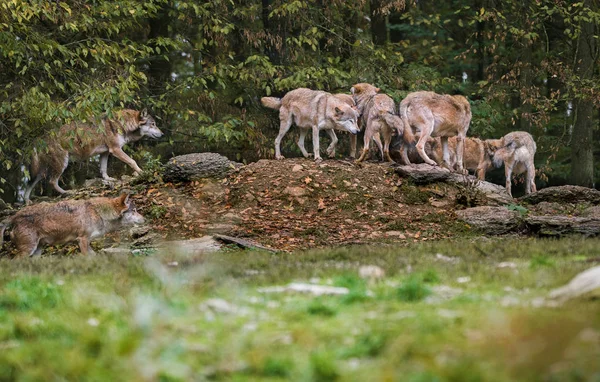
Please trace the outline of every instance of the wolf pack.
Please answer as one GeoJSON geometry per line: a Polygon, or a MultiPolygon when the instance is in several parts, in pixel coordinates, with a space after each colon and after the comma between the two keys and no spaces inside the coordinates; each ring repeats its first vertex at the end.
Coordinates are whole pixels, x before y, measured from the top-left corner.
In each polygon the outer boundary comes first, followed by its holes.
{"type": "MultiPolygon", "coordinates": [[[[536,192],[534,158],[537,145],[529,133],[521,131],[512,132],[500,138],[483,140],[467,136],[472,116],[469,102],[464,96],[440,94],[428,91],[419,91],[408,94],[397,106],[393,99],[375,86],[367,83],[359,83],[352,86],[349,94],[332,94],[324,91],[301,88],[290,91],[281,98],[263,97],[260,102],[266,107],[279,111],[280,129],[275,141],[275,158],[281,161],[281,141],[293,124],[300,129],[297,143],[304,157],[311,157],[304,144],[307,133],[312,132],[314,161],[321,162],[319,134],[323,129],[332,140],[326,150],[329,157],[335,158],[338,140],[335,130],[350,133],[350,157],[357,158],[357,133],[364,132],[363,147],[357,162],[368,159],[371,141],[375,142],[383,161],[394,162],[389,152],[394,136],[400,141],[399,155],[403,164],[424,163],[465,174],[472,170],[480,180],[484,180],[488,169],[505,165],[506,191],[511,195],[511,178],[513,174],[525,173],[526,193],[536,192]]],[[[26,206],[0,224],[0,246],[7,227],[12,226],[10,236],[20,257],[40,255],[44,245],[65,243],[77,240],[82,254],[94,253],[89,243],[93,239],[126,226],[145,222],[127,193],[113,198],[99,197],[82,200],[65,200],[55,203],[44,202],[26,206]]],[[[107,173],[108,158],[111,154],[131,167],[136,175],[143,171],[123,150],[124,145],[146,137],[159,138],[163,135],[155,120],[146,110],[140,111],[124,109],[109,117],[104,115],[98,123],[73,123],[63,126],[57,135],[46,139],[46,150],[33,153],[30,170],[31,180],[24,192],[24,200],[29,204],[32,191],[42,179],[46,179],[59,194],[67,194],[58,182],[71,159],[85,160],[100,154],[100,170],[103,180],[113,180],[107,173]]]]}

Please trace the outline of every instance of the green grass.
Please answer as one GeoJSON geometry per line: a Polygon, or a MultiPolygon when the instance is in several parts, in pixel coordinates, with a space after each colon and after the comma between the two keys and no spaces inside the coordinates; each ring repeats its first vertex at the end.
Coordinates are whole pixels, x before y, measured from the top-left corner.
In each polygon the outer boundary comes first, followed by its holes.
{"type": "Polygon", "coordinates": [[[151,380],[180,381],[209,379],[220,380],[378,381],[383,380],[412,381],[591,381],[599,376],[600,305],[598,301],[575,301],[559,307],[537,306],[550,290],[569,281],[575,274],[594,265],[583,260],[599,256],[600,240],[575,238],[559,240],[474,238],[401,247],[391,246],[344,247],[286,254],[234,251],[192,256],[157,252],[146,256],[53,256],[32,260],[0,260],[0,380],[151,380]],[[348,288],[348,295],[315,297],[294,293],[262,293],[259,288],[313,280],[321,284],[348,288]],[[386,271],[385,279],[366,281],[357,276],[360,265],[377,265],[386,271]],[[497,268],[498,262],[513,261],[518,268],[497,268]],[[451,263],[435,258],[438,253],[460,260],[451,263]],[[177,260],[179,267],[166,265],[177,260]]]}

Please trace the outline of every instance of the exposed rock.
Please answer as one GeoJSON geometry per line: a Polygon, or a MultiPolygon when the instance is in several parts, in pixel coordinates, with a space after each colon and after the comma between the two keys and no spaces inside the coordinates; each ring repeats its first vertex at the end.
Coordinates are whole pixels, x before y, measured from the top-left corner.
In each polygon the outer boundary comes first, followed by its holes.
{"type": "Polygon", "coordinates": [[[600,205],[596,206],[590,207],[584,210],[582,214],[583,217],[587,217],[591,218],[600,219],[600,205]]]}
{"type": "Polygon", "coordinates": [[[499,235],[514,231],[520,228],[522,223],[518,212],[509,210],[507,208],[503,207],[480,206],[480,207],[469,208],[464,210],[456,211],[457,217],[468,224],[489,234],[499,235]]]}
{"type": "Polygon", "coordinates": [[[293,292],[308,293],[319,296],[322,295],[344,295],[349,293],[349,289],[342,287],[325,286],[313,284],[299,283],[291,283],[285,286],[279,286],[259,288],[258,291],[261,293],[270,293],[293,292]]]}
{"type": "Polygon", "coordinates": [[[386,236],[391,237],[397,237],[400,239],[406,239],[406,235],[402,232],[401,231],[397,231],[391,230],[393,231],[386,231],[385,234],[386,236]]]}
{"type": "Polygon", "coordinates": [[[490,204],[503,205],[510,204],[514,202],[504,187],[485,181],[479,181],[476,177],[469,175],[463,175],[458,173],[452,172],[445,168],[438,166],[433,166],[426,164],[413,164],[409,165],[395,165],[394,169],[400,176],[410,178],[415,184],[425,184],[437,182],[444,182],[463,185],[471,187],[482,195],[490,204]]]}
{"type": "Polygon", "coordinates": [[[189,255],[214,252],[219,250],[222,246],[211,236],[204,236],[202,237],[188,240],[170,241],[163,242],[158,245],[157,249],[161,251],[174,251],[189,255]]]}
{"type": "Polygon", "coordinates": [[[568,284],[560,288],[555,289],[550,292],[549,297],[556,300],[564,301],[579,297],[600,297],[600,266],[597,266],[580,273],[573,278],[568,284]]]}
{"type": "Polygon", "coordinates": [[[543,236],[558,236],[572,234],[581,234],[587,236],[594,236],[600,234],[600,218],[586,217],[575,217],[562,215],[554,216],[529,216],[525,218],[526,223],[531,230],[533,232],[543,236]]]}
{"type": "Polygon", "coordinates": [[[306,189],[299,187],[287,186],[284,191],[285,193],[295,197],[300,197],[305,195],[306,193],[306,189]]]}
{"type": "Polygon", "coordinates": [[[373,265],[368,265],[364,266],[361,266],[358,271],[360,277],[364,279],[372,280],[376,280],[383,279],[385,276],[385,272],[381,267],[373,265]]]}
{"type": "Polygon", "coordinates": [[[537,192],[522,197],[521,200],[530,204],[537,204],[543,202],[552,202],[565,203],[563,202],[575,203],[588,202],[595,205],[600,204],[600,191],[590,188],[578,186],[566,185],[568,186],[561,186],[544,188],[537,192]]]}
{"type": "Polygon", "coordinates": [[[221,178],[226,176],[231,171],[243,165],[239,163],[231,161],[224,156],[216,153],[195,153],[172,157],[166,165],[163,177],[165,181],[177,182],[190,181],[206,178],[221,178]]]}

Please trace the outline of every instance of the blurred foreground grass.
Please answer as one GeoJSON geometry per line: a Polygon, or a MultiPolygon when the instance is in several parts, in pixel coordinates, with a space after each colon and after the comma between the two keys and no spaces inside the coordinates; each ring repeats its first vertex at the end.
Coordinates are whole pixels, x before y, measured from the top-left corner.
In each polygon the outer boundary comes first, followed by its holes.
{"type": "Polygon", "coordinates": [[[228,380],[464,381],[600,381],[600,304],[596,301],[578,301],[550,308],[545,298],[549,290],[564,284],[577,273],[595,264],[585,261],[600,256],[600,240],[572,238],[560,240],[517,239],[492,239],[421,244],[408,247],[347,247],[286,254],[228,251],[193,257],[175,253],[154,254],[148,257],[62,257],[54,256],[33,260],[0,260],[0,380],[228,380]],[[309,282],[348,288],[348,295],[316,297],[308,294],[267,292],[262,289],[291,282],[309,282]],[[383,279],[372,283],[357,276],[360,265],[377,265],[387,272],[383,279]]]}

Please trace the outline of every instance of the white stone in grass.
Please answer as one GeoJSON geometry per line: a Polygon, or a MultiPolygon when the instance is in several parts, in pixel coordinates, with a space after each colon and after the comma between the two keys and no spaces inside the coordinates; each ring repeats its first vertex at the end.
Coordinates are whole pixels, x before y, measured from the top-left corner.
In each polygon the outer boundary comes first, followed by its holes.
{"type": "Polygon", "coordinates": [[[372,280],[373,281],[383,279],[385,276],[385,272],[381,267],[374,265],[364,265],[366,266],[361,266],[358,271],[360,277],[364,279],[372,280]]]}
{"type": "Polygon", "coordinates": [[[349,293],[349,289],[342,287],[337,287],[320,285],[303,283],[291,283],[285,286],[279,286],[259,288],[257,292],[264,293],[271,293],[292,292],[307,293],[319,296],[320,295],[344,295],[349,293]]]}
{"type": "Polygon", "coordinates": [[[459,258],[447,256],[440,253],[435,254],[436,260],[437,260],[450,263],[456,263],[460,262],[460,260],[459,258]]]}
{"type": "Polygon", "coordinates": [[[206,310],[206,308],[218,313],[223,313],[232,314],[238,312],[238,307],[230,303],[225,300],[216,298],[206,300],[202,305],[202,309],[206,310]]]}
{"type": "Polygon", "coordinates": [[[95,318],[90,318],[87,320],[87,324],[93,327],[97,327],[99,324],[99,320],[95,318]]]}
{"type": "Polygon", "coordinates": [[[464,277],[460,277],[455,280],[459,283],[467,283],[471,281],[471,278],[468,276],[462,276],[464,277]]]}
{"type": "Polygon", "coordinates": [[[508,268],[513,269],[517,268],[517,264],[513,262],[501,262],[496,265],[497,268],[508,268]]]}

